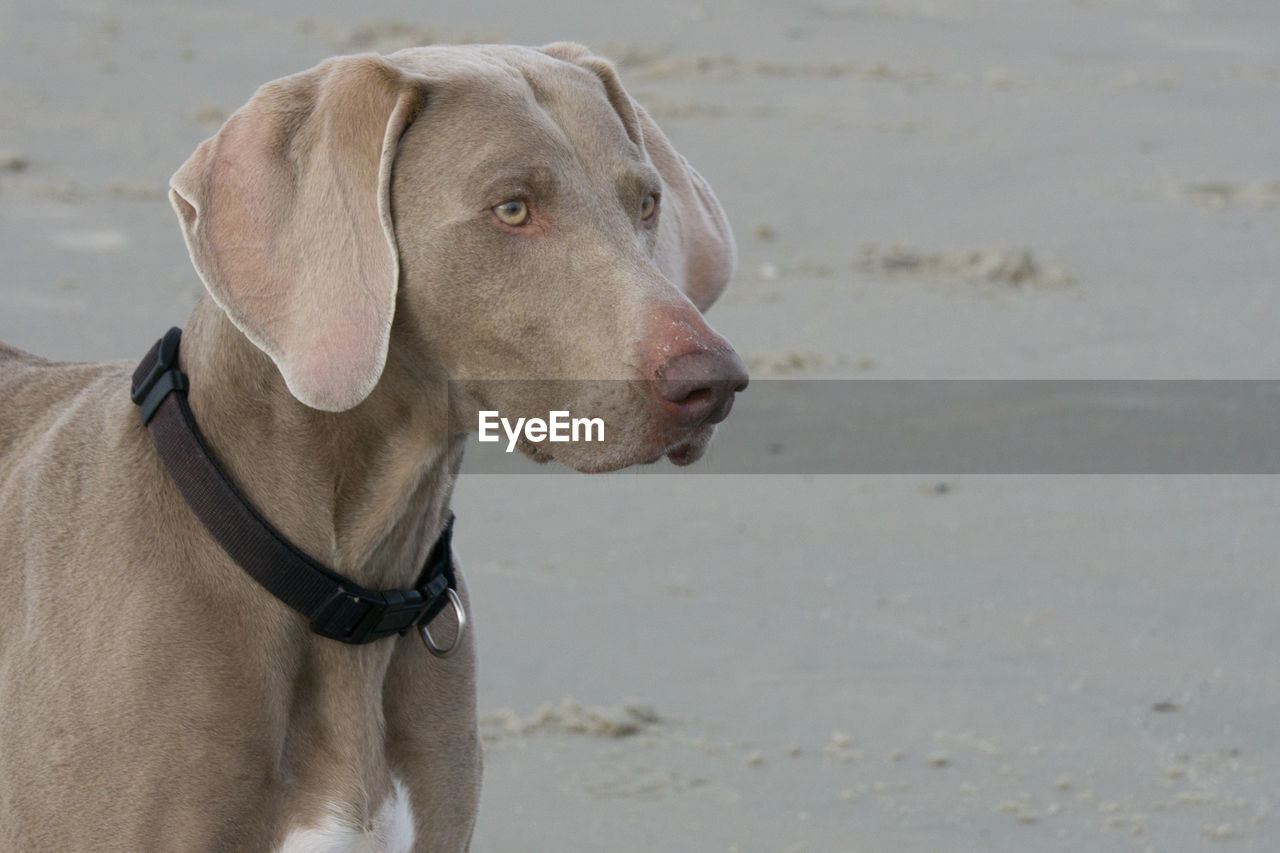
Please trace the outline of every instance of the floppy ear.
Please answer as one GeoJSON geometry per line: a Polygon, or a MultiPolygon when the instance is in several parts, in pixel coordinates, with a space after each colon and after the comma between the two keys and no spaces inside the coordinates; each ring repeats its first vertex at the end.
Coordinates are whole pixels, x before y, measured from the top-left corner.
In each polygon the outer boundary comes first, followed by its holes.
{"type": "Polygon", "coordinates": [[[374,389],[385,363],[397,287],[399,261],[390,212],[389,178],[399,139],[426,101],[424,84],[378,57],[370,55],[332,58],[311,70],[264,85],[213,137],[203,143],[171,179],[170,200],[178,214],[193,263],[212,296],[237,327],[275,362],[292,394],[307,406],[340,412],[358,404],[374,389]]]}
{"type": "Polygon", "coordinates": [[[732,276],[736,265],[736,248],[727,217],[706,180],[677,152],[651,117],[624,89],[612,64],[578,44],[563,42],[544,46],[541,50],[554,57],[580,65],[600,77],[608,97],[632,139],[641,147],[660,174],[664,183],[655,261],[664,274],[677,283],[699,310],[704,311],[718,298],[732,276]]]}

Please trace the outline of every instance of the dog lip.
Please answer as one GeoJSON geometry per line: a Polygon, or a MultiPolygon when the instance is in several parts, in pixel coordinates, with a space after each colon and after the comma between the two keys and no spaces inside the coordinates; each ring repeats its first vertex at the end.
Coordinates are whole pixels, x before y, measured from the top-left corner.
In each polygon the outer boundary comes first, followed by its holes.
{"type": "Polygon", "coordinates": [[[660,455],[666,457],[672,464],[683,467],[699,460],[705,454],[715,430],[713,424],[707,423],[696,427],[677,429],[678,437],[674,437],[671,432],[667,432],[668,439],[664,449],[660,455]]]}
{"type": "Polygon", "coordinates": [[[701,458],[705,445],[691,440],[687,440],[668,449],[665,455],[673,464],[681,467],[689,465],[701,458]]]}
{"type": "Polygon", "coordinates": [[[727,419],[733,408],[735,397],[735,393],[731,392],[717,410],[708,417],[706,424],[711,425],[719,424],[727,419]]]}

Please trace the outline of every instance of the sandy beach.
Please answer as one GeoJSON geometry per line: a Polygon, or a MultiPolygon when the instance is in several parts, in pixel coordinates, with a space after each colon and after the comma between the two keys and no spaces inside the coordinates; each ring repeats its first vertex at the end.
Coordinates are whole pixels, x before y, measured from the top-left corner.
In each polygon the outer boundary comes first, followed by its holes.
{"type": "MultiPolygon", "coordinates": [[[[60,360],[137,358],[169,326],[182,324],[201,290],[165,194],[169,175],[261,84],[337,54],[443,42],[580,40],[616,62],[625,84],[715,188],[735,227],[741,261],[735,281],[707,317],[742,352],[755,384],[796,380],[1280,380],[1280,6],[1265,0],[815,0],[803,3],[721,0],[684,4],[441,2],[148,4],[90,1],[0,4],[0,340],[60,360]]],[[[704,462],[668,476],[472,472],[458,485],[456,542],[474,599],[486,775],[474,851],[877,853],[944,851],[1268,851],[1280,849],[1280,479],[1274,474],[1039,473],[938,471],[742,473],[713,450],[704,462]]],[[[791,438],[747,389],[717,439],[731,442],[735,425],[782,449],[791,438]]],[[[855,447],[859,436],[838,420],[806,426],[805,444],[855,447]]],[[[1280,431],[1251,435],[1280,455],[1280,431]]]]}

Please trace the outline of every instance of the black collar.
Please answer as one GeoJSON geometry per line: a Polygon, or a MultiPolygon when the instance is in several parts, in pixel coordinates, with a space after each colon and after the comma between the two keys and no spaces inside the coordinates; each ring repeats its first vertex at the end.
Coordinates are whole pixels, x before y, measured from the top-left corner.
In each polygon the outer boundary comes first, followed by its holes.
{"type": "Polygon", "coordinates": [[[315,561],[285,538],[248,502],[214,458],[200,432],[187,401],[188,378],[177,367],[181,329],[173,328],[150,350],[133,375],[132,395],[163,463],[196,516],[224,549],[251,577],[284,603],[305,616],[316,634],[346,643],[366,643],[419,626],[429,650],[438,655],[447,655],[457,648],[466,619],[458,598],[450,547],[453,519],[451,515],[430,552],[414,589],[377,591],[366,589],[315,561]],[[453,643],[447,648],[436,647],[425,627],[451,602],[459,621],[453,643]]]}

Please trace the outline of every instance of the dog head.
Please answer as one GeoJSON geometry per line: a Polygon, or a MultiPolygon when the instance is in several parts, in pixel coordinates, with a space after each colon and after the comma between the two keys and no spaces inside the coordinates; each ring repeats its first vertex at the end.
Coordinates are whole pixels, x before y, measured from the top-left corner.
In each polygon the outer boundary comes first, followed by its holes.
{"type": "Polygon", "coordinates": [[[667,456],[681,464],[698,458],[748,379],[736,354],[701,316],[733,275],[734,245],[726,219],[711,190],[622,87],[611,65],[578,45],[556,44],[540,49],[494,46],[438,47],[332,59],[306,72],[267,84],[185,163],[171,181],[171,194],[194,264],[215,301],[246,336],[272,359],[294,397],[310,407],[337,412],[358,406],[384,383],[389,358],[409,365],[395,374],[448,383],[452,420],[474,429],[479,410],[495,410],[514,420],[560,410],[600,419],[607,425],[602,443],[520,444],[535,459],[555,458],[581,470],[608,470],[667,456]]]}

